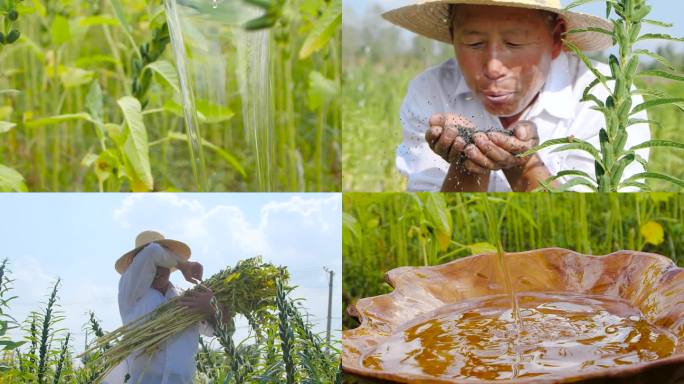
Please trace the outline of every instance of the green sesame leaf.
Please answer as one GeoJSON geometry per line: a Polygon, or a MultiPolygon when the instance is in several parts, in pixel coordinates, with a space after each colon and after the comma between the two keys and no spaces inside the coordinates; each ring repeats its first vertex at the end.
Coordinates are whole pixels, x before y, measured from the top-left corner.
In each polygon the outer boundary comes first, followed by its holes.
{"type": "Polygon", "coordinates": [[[606,88],[606,89],[610,91],[610,89],[607,84],[607,80],[605,76],[596,69],[591,62],[591,61],[577,46],[570,42],[564,39],[564,44],[581,60],[594,75],[606,88]]]}
{"type": "Polygon", "coordinates": [[[677,81],[684,82],[684,76],[677,74],[660,70],[643,70],[636,75],[639,77],[658,77],[671,80],[677,81]]]}
{"type": "Polygon", "coordinates": [[[169,62],[164,60],[159,60],[145,66],[143,71],[148,70],[158,74],[162,78],[172,87],[176,94],[180,94],[180,84],[178,74],[175,67],[169,62]]]}
{"type": "Polygon", "coordinates": [[[661,105],[669,104],[684,103],[684,98],[659,98],[657,99],[649,100],[645,102],[634,107],[630,113],[630,116],[637,113],[642,111],[648,109],[661,105]]]}
{"type": "Polygon", "coordinates": [[[613,35],[612,31],[610,31],[606,29],[598,27],[589,27],[585,28],[579,28],[570,30],[564,33],[569,34],[574,34],[592,32],[600,33],[608,35],[612,37],[613,35]]]}
{"type": "Polygon", "coordinates": [[[328,42],[335,34],[342,22],[342,0],[333,0],[323,12],[319,19],[315,23],[311,31],[304,42],[299,53],[299,59],[305,59],[326,46],[328,42]]]}
{"type": "Polygon", "coordinates": [[[579,6],[592,2],[599,1],[597,0],[576,0],[569,4],[563,9],[566,10],[566,11],[579,6]]]}
{"type": "Polygon", "coordinates": [[[15,170],[4,165],[0,164],[0,191],[7,192],[27,192],[28,190],[24,182],[23,176],[15,170]]]}
{"type": "Polygon", "coordinates": [[[0,133],[4,133],[7,132],[16,126],[16,124],[10,122],[4,121],[0,121],[0,133]]]}
{"type": "Polygon", "coordinates": [[[681,42],[684,42],[684,38],[674,37],[668,34],[655,34],[649,33],[647,34],[642,35],[636,40],[639,41],[648,40],[652,39],[665,40],[681,42]]]}
{"type": "Polygon", "coordinates": [[[143,120],[140,102],[135,98],[127,96],[117,101],[123,112],[126,125],[127,137],[122,149],[125,156],[127,173],[131,180],[131,187],[134,192],[141,192],[153,190],[153,179],[151,171],[149,156],[149,149],[147,133],[143,120]]]}
{"type": "Polygon", "coordinates": [[[636,54],[650,57],[657,61],[661,64],[666,67],[670,70],[675,70],[675,66],[668,60],[664,57],[656,53],[643,49],[634,51],[634,54],[636,54]]]}
{"type": "Polygon", "coordinates": [[[679,179],[675,177],[664,174],[657,172],[645,172],[636,174],[627,179],[621,184],[621,189],[625,184],[637,182],[642,179],[654,179],[666,181],[676,185],[680,187],[684,188],[684,180],[679,179]]]}
{"type": "Polygon", "coordinates": [[[647,19],[644,19],[640,22],[662,27],[669,28],[673,26],[673,24],[665,22],[647,19]]]}
{"type": "Polygon", "coordinates": [[[583,177],[577,177],[572,179],[571,179],[560,187],[559,192],[566,192],[571,188],[575,186],[582,185],[588,187],[593,191],[597,190],[596,186],[592,179],[587,179],[583,177]]]}
{"type": "Polygon", "coordinates": [[[684,149],[684,143],[674,142],[676,141],[662,140],[650,140],[632,147],[628,150],[632,151],[645,148],[662,147],[667,147],[671,148],[684,149]]]}

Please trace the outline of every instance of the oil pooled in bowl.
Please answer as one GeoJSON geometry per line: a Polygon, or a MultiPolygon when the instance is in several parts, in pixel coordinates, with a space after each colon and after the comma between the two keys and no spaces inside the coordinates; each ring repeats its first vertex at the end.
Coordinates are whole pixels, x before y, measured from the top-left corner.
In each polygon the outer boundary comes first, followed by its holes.
{"type": "Polygon", "coordinates": [[[517,293],[523,324],[518,336],[508,295],[489,296],[444,307],[428,315],[415,320],[399,330],[361,358],[364,367],[396,373],[443,379],[505,380],[535,377],[549,379],[580,374],[596,370],[654,360],[670,356],[675,350],[676,338],[665,330],[649,324],[639,311],[624,301],[604,296],[582,296],[566,293],[517,293]]]}

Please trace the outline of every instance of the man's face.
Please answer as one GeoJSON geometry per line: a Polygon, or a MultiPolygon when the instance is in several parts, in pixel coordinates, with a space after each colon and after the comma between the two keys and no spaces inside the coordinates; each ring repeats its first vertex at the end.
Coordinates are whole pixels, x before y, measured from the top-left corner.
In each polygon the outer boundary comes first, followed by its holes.
{"type": "Polygon", "coordinates": [[[468,5],[458,5],[455,11],[453,41],[457,60],[468,85],[490,114],[501,117],[511,117],[521,114],[535,98],[545,83],[552,62],[560,53],[562,46],[561,35],[564,24],[560,20],[555,26],[551,25],[544,13],[534,10],[507,7],[468,5]]]}
{"type": "Polygon", "coordinates": [[[165,292],[168,287],[169,283],[170,273],[170,269],[162,267],[157,267],[156,272],[154,279],[152,283],[152,288],[165,292]]]}

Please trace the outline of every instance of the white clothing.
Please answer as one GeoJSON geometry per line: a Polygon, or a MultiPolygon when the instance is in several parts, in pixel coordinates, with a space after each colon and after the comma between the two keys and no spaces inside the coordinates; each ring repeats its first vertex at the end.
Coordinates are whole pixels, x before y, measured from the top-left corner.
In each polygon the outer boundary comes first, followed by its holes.
{"type": "MultiPolygon", "coordinates": [[[[412,81],[401,107],[400,117],[403,128],[404,139],[397,149],[396,166],[401,173],[408,178],[407,190],[412,191],[439,191],[448,172],[449,164],[431,150],[424,137],[430,116],[437,113],[457,113],[469,119],[480,129],[492,127],[502,128],[500,120],[487,112],[468,87],[457,63],[453,58],[440,65],[427,70],[412,81]]],[[[599,149],[599,130],[605,126],[603,114],[592,109],[593,102],[580,102],[585,88],[595,77],[575,54],[561,53],[552,63],[547,80],[536,101],[521,118],[536,123],[541,144],[550,139],[572,136],[587,141],[599,149]]],[[[594,158],[582,151],[552,152],[557,146],[540,150],[539,155],[553,176],[563,170],[580,170],[594,176],[594,158]]],[[[646,124],[629,126],[626,149],[650,139],[650,127],[646,124]]],[[[511,188],[502,170],[490,173],[489,192],[509,192],[511,188]]],[[[640,163],[635,162],[625,169],[623,180],[644,170],[640,163]]],[[[600,84],[593,88],[592,93],[603,101],[608,97],[608,91],[600,84]]],[[[610,74],[607,64],[593,62],[594,66],[602,73],[610,74]]],[[[637,119],[647,119],[647,112],[643,111],[631,117],[637,119]]],[[[633,99],[633,106],[643,103],[643,97],[636,95],[633,99]]],[[[636,151],[643,159],[648,159],[648,149],[636,151]]],[[[583,191],[589,188],[578,186],[572,190],[583,191]]]]}
{"type": "MultiPolygon", "coordinates": [[[[123,367],[116,367],[120,372],[131,374],[128,383],[153,384],[182,384],[191,383],[196,368],[195,357],[198,348],[200,332],[210,337],[213,333],[213,329],[207,324],[203,322],[187,329],[171,338],[152,356],[135,353],[128,357],[123,367]]],[[[120,314],[124,325],[128,324],[140,317],[149,313],[172,298],[179,295],[179,291],[172,285],[164,295],[156,289],[150,288],[156,274],[156,266],[172,268],[177,265],[178,259],[167,249],[156,243],[150,243],[135,256],[131,264],[120,278],[118,298],[120,314]]],[[[107,381],[114,383],[114,378],[108,376],[107,381]]]]}

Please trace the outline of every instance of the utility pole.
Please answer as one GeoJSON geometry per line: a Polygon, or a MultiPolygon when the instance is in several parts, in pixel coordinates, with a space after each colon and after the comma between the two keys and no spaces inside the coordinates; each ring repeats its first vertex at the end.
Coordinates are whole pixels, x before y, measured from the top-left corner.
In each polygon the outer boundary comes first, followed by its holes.
{"type": "Polygon", "coordinates": [[[329,297],[328,306],[327,319],[326,342],[326,351],[329,352],[330,345],[331,331],[331,319],[332,311],[333,283],[334,271],[330,270],[325,266],[324,269],[329,275],[329,297]]]}

